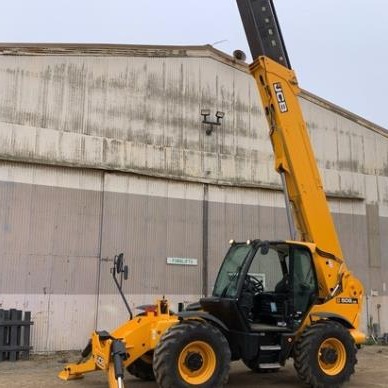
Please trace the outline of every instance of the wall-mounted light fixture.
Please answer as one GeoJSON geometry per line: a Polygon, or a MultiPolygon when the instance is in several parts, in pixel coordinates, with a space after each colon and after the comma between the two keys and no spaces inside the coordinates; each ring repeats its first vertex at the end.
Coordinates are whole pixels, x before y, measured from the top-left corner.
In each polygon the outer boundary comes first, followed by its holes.
{"type": "Polygon", "coordinates": [[[210,121],[207,116],[210,116],[210,109],[201,109],[201,114],[203,117],[202,123],[208,125],[206,129],[206,133],[207,135],[211,135],[213,128],[214,125],[219,126],[223,123],[220,121],[224,118],[225,114],[225,113],[221,111],[217,111],[215,115],[216,119],[216,121],[210,121]]]}

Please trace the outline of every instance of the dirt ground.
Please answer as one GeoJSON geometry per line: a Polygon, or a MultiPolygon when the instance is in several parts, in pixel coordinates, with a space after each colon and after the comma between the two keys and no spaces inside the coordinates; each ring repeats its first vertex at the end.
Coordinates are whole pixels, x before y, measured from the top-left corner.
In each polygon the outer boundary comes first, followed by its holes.
{"type": "MultiPolygon", "coordinates": [[[[32,356],[29,361],[7,362],[9,361],[0,362],[0,388],[18,387],[39,388],[84,388],[88,387],[99,388],[107,388],[107,383],[104,373],[100,372],[93,373],[80,380],[64,382],[57,378],[57,374],[63,367],[65,361],[76,361],[76,354],[57,354],[48,356],[32,356]]],[[[388,387],[388,346],[365,346],[358,353],[358,361],[356,373],[346,387],[364,388],[377,387],[388,387]]],[[[228,387],[258,387],[264,388],[275,387],[279,388],[294,387],[304,387],[297,378],[291,361],[277,373],[269,374],[256,374],[250,371],[239,361],[232,364],[228,387]]],[[[155,383],[141,381],[127,374],[125,382],[127,387],[136,388],[157,388],[155,383]]]]}

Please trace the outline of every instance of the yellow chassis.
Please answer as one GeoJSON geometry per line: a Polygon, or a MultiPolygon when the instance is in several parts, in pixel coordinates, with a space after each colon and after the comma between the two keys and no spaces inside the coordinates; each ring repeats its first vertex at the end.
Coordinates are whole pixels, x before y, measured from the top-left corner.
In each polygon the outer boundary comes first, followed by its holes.
{"type": "MultiPolygon", "coordinates": [[[[114,338],[122,340],[125,346],[128,357],[122,364],[125,368],[149,351],[154,349],[158,343],[162,334],[170,327],[180,322],[177,317],[169,313],[168,305],[165,300],[157,301],[155,311],[150,311],[143,315],[134,318],[128,321],[109,334],[114,338]]],[[[84,361],[77,363],[69,364],[59,373],[58,377],[63,380],[68,380],[82,378],[84,374],[100,370],[104,371],[108,374],[109,388],[117,388],[118,384],[115,378],[114,369],[111,354],[112,339],[102,340],[98,332],[94,332],[91,337],[91,355],[84,361]]]]}

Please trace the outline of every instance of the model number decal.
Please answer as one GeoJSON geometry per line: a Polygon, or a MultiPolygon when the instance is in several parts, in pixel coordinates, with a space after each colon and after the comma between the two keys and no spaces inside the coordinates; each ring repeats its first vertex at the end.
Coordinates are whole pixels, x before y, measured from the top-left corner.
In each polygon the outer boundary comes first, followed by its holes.
{"type": "Polygon", "coordinates": [[[279,108],[282,113],[284,113],[288,111],[288,109],[287,104],[285,99],[284,94],[282,87],[280,83],[274,83],[273,85],[277,101],[278,101],[279,108]]]}
{"type": "Polygon", "coordinates": [[[358,299],[356,298],[339,297],[338,299],[337,297],[337,303],[342,304],[358,304],[358,299]]]}

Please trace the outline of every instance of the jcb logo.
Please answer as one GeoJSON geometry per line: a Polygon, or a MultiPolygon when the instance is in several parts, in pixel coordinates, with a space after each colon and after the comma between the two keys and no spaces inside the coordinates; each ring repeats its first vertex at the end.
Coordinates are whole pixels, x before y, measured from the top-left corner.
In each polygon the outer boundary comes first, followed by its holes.
{"type": "Polygon", "coordinates": [[[286,102],[282,88],[280,83],[274,83],[273,85],[277,101],[278,101],[279,108],[282,113],[284,113],[288,111],[287,103],[286,102]]]}
{"type": "Polygon", "coordinates": [[[98,367],[102,369],[105,369],[105,365],[104,358],[100,356],[95,356],[95,361],[98,367]]]}

